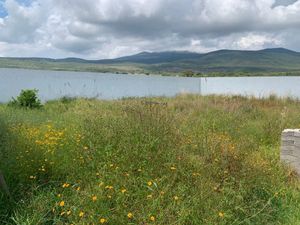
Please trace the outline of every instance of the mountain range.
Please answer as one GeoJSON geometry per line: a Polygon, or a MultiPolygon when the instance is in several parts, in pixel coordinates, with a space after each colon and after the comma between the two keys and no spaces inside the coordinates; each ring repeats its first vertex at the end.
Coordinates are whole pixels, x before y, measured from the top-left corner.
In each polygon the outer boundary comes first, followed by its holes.
{"type": "Polygon", "coordinates": [[[0,67],[34,68],[39,69],[75,70],[90,71],[95,71],[104,72],[101,70],[107,70],[108,73],[111,70],[130,72],[132,70],[136,72],[143,71],[151,73],[162,73],[167,72],[176,73],[186,71],[192,71],[196,73],[224,73],[243,72],[247,73],[268,72],[291,72],[300,71],[300,53],[290,50],[282,48],[273,48],[254,51],[230,50],[219,50],[203,54],[199,53],[184,51],[154,52],[142,52],[138,54],[113,59],[93,60],[88,60],[77,58],[51,59],[49,58],[0,58],[0,67]]]}

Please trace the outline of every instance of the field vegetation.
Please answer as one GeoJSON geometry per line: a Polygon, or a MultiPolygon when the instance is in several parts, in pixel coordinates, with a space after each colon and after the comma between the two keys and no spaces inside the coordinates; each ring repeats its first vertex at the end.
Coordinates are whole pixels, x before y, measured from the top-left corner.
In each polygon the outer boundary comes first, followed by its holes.
{"type": "Polygon", "coordinates": [[[300,101],[287,98],[280,99],[273,96],[263,99],[241,97],[180,95],[174,98],[123,99],[114,101],[105,101],[81,99],[65,99],[48,102],[42,107],[35,109],[9,106],[5,104],[0,105],[0,170],[5,176],[11,197],[0,191],[0,218],[1,224],[35,225],[40,224],[102,224],[122,225],[127,224],[206,225],[234,225],[249,224],[291,225],[300,224],[300,201],[299,182],[293,170],[281,164],[279,159],[281,131],[285,128],[300,128],[300,101]]]}

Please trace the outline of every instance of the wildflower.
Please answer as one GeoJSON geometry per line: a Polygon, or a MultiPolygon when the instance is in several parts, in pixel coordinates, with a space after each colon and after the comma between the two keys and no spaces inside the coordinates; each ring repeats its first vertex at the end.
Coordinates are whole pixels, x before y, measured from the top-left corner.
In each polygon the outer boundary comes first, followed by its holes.
{"type": "Polygon", "coordinates": [[[169,169],[173,170],[176,170],[176,167],[173,166],[169,169]]]}
{"type": "Polygon", "coordinates": [[[78,187],[77,186],[76,191],[80,191],[80,189],[82,188],[78,187]]]}
{"type": "Polygon", "coordinates": [[[64,183],[62,187],[64,188],[68,188],[70,185],[71,184],[65,183],[64,183]]]}
{"type": "Polygon", "coordinates": [[[121,192],[124,194],[127,190],[126,189],[122,189],[121,192]]]}
{"type": "Polygon", "coordinates": [[[106,186],[105,189],[107,189],[112,190],[113,188],[113,186],[106,186]]]}
{"type": "Polygon", "coordinates": [[[93,195],[95,196],[92,196],[92,200],[93,202],[97,201],[97,196],[93,195]]]}
{"type": "Polygon", "coordinates": [[[142,172],[142,169],[140,168],[139,167],[138,172],[142,172]]]}
{"type": "Polygon", "coordinates": [[[179,200],[179,197],[178,196],[174,196],[174,200],[177,201],[179,200]]]}
{"type": "Polygon", "coordinates": [[[71,213],[71,211],[69,209],[67,212],[68,217],[71,213]]]}
{"type": "Polygon", "coordinates": [[[107,219],[103,218],[102,218],[98,221],[102,224],[103,224],[107,222],[107,219]]]}
{"type": "Polygon", "coordinates": [[[132,213],[128,213],[127,216],[130,220],[131,219],[133,218],[133,214],[132,213]]]}
{"type": "Polygon", "coordinates": [[[60,216],[62,216],[66,213],[64,212],[62,212],[61,211],[60,216]]]}
{"type": "Polygon", "coordinates": [[[59,194],[57,196],[58,198],[62,198],[60,197],[63,195],[59,194]]]}
{"type": "Polygon", "coordinates": [[[218,216],[219,214],[219,217],[223,218],[225,215],[225,213],[223,212],[219,212],[218,216]]]}
{"type": "Polygon", "coordinates": [[[84,212],[80,211],[79,216],[80,217],[82,218],[84,216],[84,212]]]}
{"type": "Polygon", "coordinates": [[[155,217],[154,216],[150,216],[150,219],[153,223],[155,221],[155,217]]]}
{"type": "Polygon", "coordinates": [[[152,186],[153,182],[152,184],[152,181],[148,181],[147,184],[148,186],[152,186]]]}
{"type": "Polygon", "coordinates": [[[85,150],[88,150],[88,147],[86,146],[85,145],[83,149],[85,150]]]}
{"type": "Polygon", "coordinates": [[[62,200],[59,204],[60,207],[63,207],[65,204],[64,200],[63,202],[62,200]]]}

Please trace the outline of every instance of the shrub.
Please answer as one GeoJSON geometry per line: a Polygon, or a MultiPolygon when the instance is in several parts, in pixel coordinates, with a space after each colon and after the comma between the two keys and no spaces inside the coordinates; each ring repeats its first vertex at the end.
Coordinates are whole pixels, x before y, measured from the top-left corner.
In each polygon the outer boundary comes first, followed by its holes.
{"type": "Polygon", "coordinates": [[[16,99],[14,98],[12,98],[11,102],[8,104],[11,106],[16,106],[24,108],[31,108],[29,109],[37,108],[41,108],[42,106],[40,99],[38,99],[37,92],[38,94],[38,90],[34,89],[32,90],[28,89],[30,90],[22,90],[20,94],[16,99]]]}

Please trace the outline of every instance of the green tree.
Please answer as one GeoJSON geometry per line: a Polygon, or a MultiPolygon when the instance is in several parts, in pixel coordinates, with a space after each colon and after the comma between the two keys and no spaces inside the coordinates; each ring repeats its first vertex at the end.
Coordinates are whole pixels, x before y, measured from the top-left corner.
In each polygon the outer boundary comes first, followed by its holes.
{"type": "Polygon", "coordinates": [[[24,108],[31,108],[29,109],[36,108],[41,108],[42,106],[40,99],[38,99],[37,92],[38,94],[38,90],[34,89],[32,90],[22,90],[20,94],[16,99],[14,98],[12,98],[12,100],[9,104],[9,105],[14,106],[16,106],[24,108]]]}

